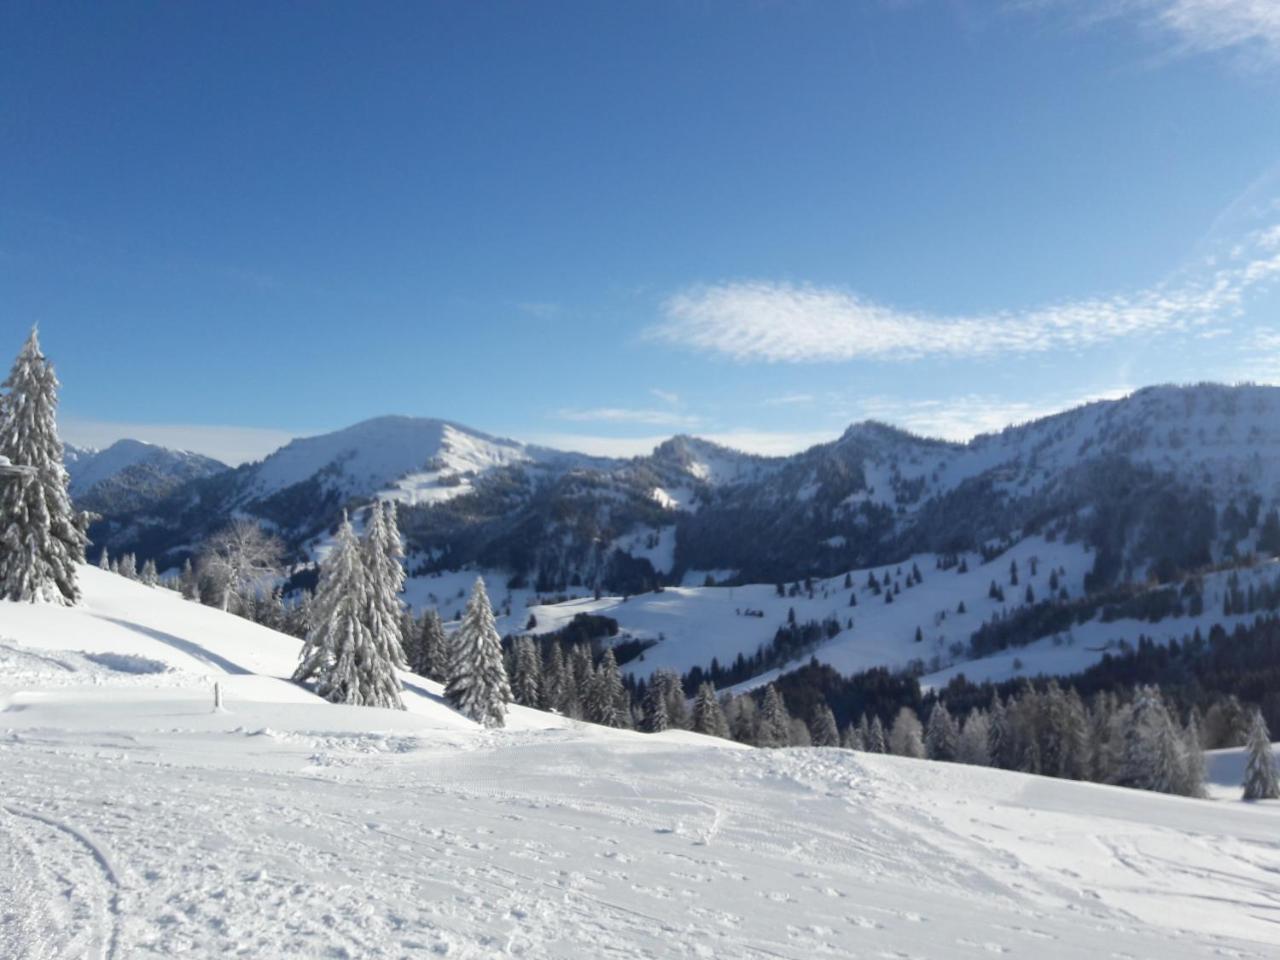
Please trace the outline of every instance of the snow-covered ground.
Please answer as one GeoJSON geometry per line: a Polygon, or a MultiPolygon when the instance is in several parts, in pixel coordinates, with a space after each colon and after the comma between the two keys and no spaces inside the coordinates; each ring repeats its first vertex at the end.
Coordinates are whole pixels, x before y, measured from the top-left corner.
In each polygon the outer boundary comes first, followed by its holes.
{"type": "Polygon", "coordinates": [[[514,710],[508,730],[484,732],[443,706],[433,685],[413,676],[405,713],[326,705],[283,680],[296,656],[297,642],[169,594],[86,568],[84,605],[72,610],[0,603],[0,918],[0,955],[7,958],[192,956],[319,957],[963,957],[1001,953],[1042,957],[1271,957],[1280,949],[1280,806],[1174,798],[978,769],[827,750],[752,751],[682,733],[647,736],[571,723],[532,711],[514,710]],[[225,711],[212,710],[212,682],[226,686],[225,711]]]}

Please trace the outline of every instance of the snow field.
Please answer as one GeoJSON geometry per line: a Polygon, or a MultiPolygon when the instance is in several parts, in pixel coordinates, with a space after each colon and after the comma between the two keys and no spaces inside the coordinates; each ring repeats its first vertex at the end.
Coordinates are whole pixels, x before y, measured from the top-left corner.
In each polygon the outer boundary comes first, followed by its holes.
{"type": "Polygon", "coordinates": [[[1270,957],[1280,949],[1280,805],[1196,801],[989,770],[827,750],[754,751],[680,732],[650,736],[578,724],[515,708],[507,730],[484,731],[439,703],[436,688],[412,677],[408,712],[331,706],[278,678],[292,669],[298,642],[166,593],[86,568],[82,608],[0,604],[4,655],[22,668],[0,680],[0,956],[15,958],[225,956],[540,958],[677,957],[959,957],[1004,954],[1040,957],[1270,957]],[[224,712],[212,711],[212,680],[229,684],[224,712]]]}

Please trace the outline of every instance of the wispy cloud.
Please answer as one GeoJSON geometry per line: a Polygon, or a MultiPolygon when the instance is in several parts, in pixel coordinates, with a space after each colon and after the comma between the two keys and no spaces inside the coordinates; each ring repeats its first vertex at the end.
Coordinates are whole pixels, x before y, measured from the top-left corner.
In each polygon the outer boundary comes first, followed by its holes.
{"type": "Polygon", "coordinates": [[[1196,277],[1188,276],[1137,293],[1064,302],[1029,310],[950,316],[902,310],[840,288],[756,280],[703,285],[676,293],[662,304],[663,319],[646,333],[655,340],[698,351],[719,354],[739,361],[828,362],[858,359],[907,360],[930,356],[977,357],[1083,348],[1135,335],[1192,330],[1239,314],[1247,294],[1280,276],[1280,227],[1255,232],[1224,256],[1206,263],[1196,277]]]}
{"type": "Polygon", "coordinates": [[[651,388],[649,393],[657,399],[669,405],[676,406],[680,404],[680,395],[671,391],[658,388],[651,388]]]}
{"type": "Polygon", "coordinates": [[[1280,5],[1273,0],[1093,0],[1080,4],[1075,0],[1068,0],[1092,16],[1131,16],[1173,43],[1176,51],[1191,53],[1230,51],[1262,56],[1272,60],[1280,60],[1280,5]]]}
{"type": "Polygon", "coordinates": [[[121,439],[133,439],[168,447],[200,453],[231,465],[261,459],[298,436],[305,436],[312,431],[296,433],[275,429],[227,426],[168,424],[138,424],[63,417],[58,425],[62,440],[78,446],[102,449],[121,439]]]}
{"type": "Polygon", "coordinates": [[[702,420],[695,416],[668,409],[649,409],[603,407],[587,409],[560,409],[555,415],[557,419],[572,422],[590,422],[690,428],[696,427],[702,420]]]}

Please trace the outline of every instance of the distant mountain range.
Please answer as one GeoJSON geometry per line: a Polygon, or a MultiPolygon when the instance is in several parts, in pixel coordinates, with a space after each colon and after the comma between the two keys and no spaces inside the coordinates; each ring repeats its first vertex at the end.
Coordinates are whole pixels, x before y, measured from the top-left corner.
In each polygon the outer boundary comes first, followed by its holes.
{"type": "Polygon", "coordinates": [[[125,438],[102,450],[64,445],[64,463],[70,477],[70,492],[79,507],[108,515],[118,515],[145,508],[163,499],[184,483],[220,474],[230,469],[223,462],[195,453],[176,450],[125,438]]]}
{"type": "Polygon", "coordinates": [[[95,542],[173,566],[234,515],[257,516],[304,557],[325,539],[345,508],[357,511],[376,497],[398,500],[413,573],[475,566],[506,571],[511,579],[550,592],[576,585],[630,593],[711,571],[720,581],[782,581],[897,560],[916,551],[992,550],[1034,533],[1083,541],[1096,550],[1095,584],[1181,571],[1255,547],[1267,514],[1280,500],[1280,387],[1206,385],[1146,388],[1122,400],[1093,403],[961,444],[922,438],[877,422],[854,424],[841,437],[790,457],[759,457],[686,436],[673,437],[645,456],[628,459],[588,457],[497,438],[449,421],[382,417],[322,436],[293,441],[262,461],[232,469],[206,458],[125,440],[99,453],[67,449],[76,502],[103,515],[91,532],[95,542]]]}

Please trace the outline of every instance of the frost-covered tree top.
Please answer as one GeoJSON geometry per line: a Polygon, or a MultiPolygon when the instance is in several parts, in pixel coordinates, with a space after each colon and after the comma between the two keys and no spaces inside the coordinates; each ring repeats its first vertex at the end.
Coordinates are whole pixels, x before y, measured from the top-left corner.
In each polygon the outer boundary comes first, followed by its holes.
{"type": "Polygon", "coordinates": [[[489,727],[502,727],[505,722],[506,705],[512,698],[503,660],[500,637],[483,579],[477,576],[460,626],[453,637],[446,695],[452,705],[470,719],[489,727]]]}
{"type": "Polygon", "coordinates": [[[0,596],[17,601],[42,601],[70,605],[79,600],[75,565],[84,561],[87,539],[85,517],[74,512],[68,493],[68,477],[62,462],[62,445],[57,432],[56,417],[58,382],[52,365],[41,351],[34,328],[1,387],[7,392],[0,399],[0,454],[13,464],[30,469],[30,475],[0,479],[0,596]]]}
{"type": "Polygon", "coordinates": [[[1280,799],[1280,786],[1274,761],[1268,728],[1260,711],[1255,711],[1251,722],[1246,750],[1247,761],[1243,785],[1243,796],[1244,800],[1280,799]]]}
{"type": "Polygon", "coordinates": [[[400,599],[405,580],[405,573],[401,562],[403,551],[392,504],[389,511],[376,501],[370,509],[370,521],[362,547],[367,578],[367,597],[366,620],[373,642],[377,646],[380,656],[389,660],[396,668],[407,669],[402,632],[402,605],[400,599]]]}
{"type": "Polygon", "coordinates": [[[396,665],[376,641],[367,622],[369,598],[369,578],[361,545],[345,515],[332,550],[322,565],[320,578],[310,612],[312,625],[301,652],[301,662],[293,677],[296,682],[315,680],[317,694],[335,703],[403,709],[400,681],[395,671],[396,665]]]}

